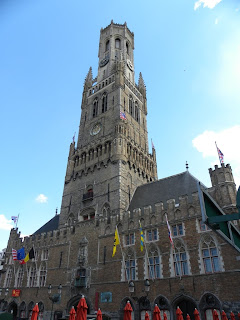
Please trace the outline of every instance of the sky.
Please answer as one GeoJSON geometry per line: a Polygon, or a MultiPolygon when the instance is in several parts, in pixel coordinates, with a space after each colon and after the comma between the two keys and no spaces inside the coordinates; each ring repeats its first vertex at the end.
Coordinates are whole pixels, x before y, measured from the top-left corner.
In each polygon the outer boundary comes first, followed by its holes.
{"type": "Polygon", "coordinates": [[[111,21],[122,24],[126,21],[129,28],[135,34],[135,82],[141,71],[147,88],[149,147],[152,139],[156,149],[159,179],[186,171],[185,162],[189,162],[189,172],[206,185],[211,186],[208,169],[219,163],[215,142],[224,155],[224,162],[231,165],[237,187],[240,183],[240,44],[240,2],[236,0],[181,0],[117,1],[41,0],[0,0],[0,108],[1,112],[0,123],[0,164],[1,172],[0,195],[0,250],[6,247],[10,230],[14,226],[11,216],[19,216],[18,227],[22,236],[30,235],[55,215],[56,208],[60,209],[69,148],[74,132],[78,132],[80,118],[83,83],[90,66],[93,68],[93,76],[97,76],[98,58],[98,49],[100,29],[109,25],[111,21]]]}

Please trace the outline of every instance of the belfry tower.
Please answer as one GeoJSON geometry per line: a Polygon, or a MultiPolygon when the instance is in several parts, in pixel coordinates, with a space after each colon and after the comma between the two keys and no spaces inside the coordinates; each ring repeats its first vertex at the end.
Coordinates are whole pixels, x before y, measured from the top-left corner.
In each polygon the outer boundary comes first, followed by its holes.
{"type": "Polygon", "coordinates": [[[154,150],[149,155],[147,125],[147,109],[146,88],[140,72],[138,84],[135,84],[134,61],[134,34],[128,29],[127,24],[116,24],[112,21],[110,25],[100,31],[98,74],[94,79],[90,68],[85,80],[82,99],[80,124],[77,145],[73,142],[70,147],[61,208],[60,221],[60,226],[70,224],[74,221],[79,221],[96,218],[101,216],[106,218],[107,223],[114,216],[122,214],[128,207],[132,196],[137,186],[157,179],[156,155],[154,150]]]}

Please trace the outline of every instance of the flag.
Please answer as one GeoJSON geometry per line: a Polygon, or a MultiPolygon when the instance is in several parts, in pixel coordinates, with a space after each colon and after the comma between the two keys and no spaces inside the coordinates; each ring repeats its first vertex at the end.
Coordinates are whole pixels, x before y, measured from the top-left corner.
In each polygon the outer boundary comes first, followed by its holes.
{"type": "Polygon", "coordinates": [[[17,219],[18,221],[18,216],[11,216],[11,220],[13,220],[16,225],[17,219]]]}
{"type": "Polygon", "coordinates": [[[24,247],[20,249],[17,251],[17,260],[23,260],[25,257],[25,252],[24,247]]]}
{"type": "Polygon", "coordinates": [[[171,243],[173,248],[174,248],[174,245],[172,237],[171,230],[168,220],[167,215],[164,216],[166,216],[166,220],[167,224],[169,237],[170,243],[171,243]]]}
{"type": "Polygon", "coordinates": [[[17,259],[17,250],[13,249],[12,250],[12,256],[14,261],[18,260],[17,259]]]}
{"type": "Polygon", "coordinates": [[[127,120],[126,115],[124,112],[120,111],[120,118],[123,120],[127,120]]]}
{"type": "Polygon", "coordinates": [[[222,165],[224,162],[224,155],[218,147],[217,146],[217,150],[220,162],[222,165]]]}
{"type": "Polygon", "coordinates": [[[116,252],[116,246],[120,244],[119,235],[118,234],[117,225],[116,227],[114,240],[113,251],[112,257],[114,257],[114,256],[116,252]]]}
{"type": "Polygon", "coordinates": [[[144,240],[144,236],[141,224],[140,220],[139,222],[140,226],[140,233],[141,247],[141,251],[143,251],[144,240]]]}
{"type": "Polygon", "coordinates": [[[31,259],[35,258],[35,255],[34,250],[32,247],[31,249],[24,259],[25,264],[28,260],[29,262],[29,259],[31,259]]]}
{"type": "Polygon", "coordinates": [[[21,264],[25,264],[25,262],[26,264],[25,259],[22,260],[18,262],[21,264]]]}

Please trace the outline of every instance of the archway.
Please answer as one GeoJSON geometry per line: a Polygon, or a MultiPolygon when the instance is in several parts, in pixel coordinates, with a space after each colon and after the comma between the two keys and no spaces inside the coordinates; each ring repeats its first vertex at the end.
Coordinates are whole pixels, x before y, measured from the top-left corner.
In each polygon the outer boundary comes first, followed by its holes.
{"type": "Polygon", "coordinates": [[[17,319],[18,306],[17,305],[15,301],[13,301],[9,304],[8,309],[8,313],[11,313],[13,316],[13,320],[17,319]]]}
{"type": "Polygon", "coordinates": [[[176,319],[176,311],[177,307],[179,307],[183,313],[183,317],[185,320],[188,313],[190,317],[192,319],[194,319],[194,311],[197,306],[196,302],[190,297],[183,295],[176,299],[174,303],[174,316],[176,319]]]}
{"type": "MultiPolygon", "coordinates": [[[[79,294],[75,296],[70,299],[67,304],[67,312],[69,313],[73,305],[75,309],[77,312],[77,306],[82,296],[83,295],[79,294]]],[[[91,304],[89,300],[85,295],[84,297],[85,299],[88,307],[87,312],[87,314],[91,314],[92,309],[91,304]]]]}

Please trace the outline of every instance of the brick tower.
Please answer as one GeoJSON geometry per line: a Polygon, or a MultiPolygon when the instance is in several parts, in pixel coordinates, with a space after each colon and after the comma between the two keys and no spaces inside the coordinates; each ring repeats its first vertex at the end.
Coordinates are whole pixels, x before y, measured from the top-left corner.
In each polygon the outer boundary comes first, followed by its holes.
{"type": "Polygon", "coordinates": [[[60,220],[60,226],[70,225],[75,221],[80,221],[94,218],[103,217],[110,222],[110,217],[122,214],[127,208],[131,198],[137,186],[157,179],[157,171],[155,150],[149,155],[147,125],[147,109],[146,88],[140,72],[138,84],[135,84],[134,61],[134,34],[128,29],[127,24],[116,24],[112,21],[110,25],[100,31],[98,74],[94,79],[90,68],[85,80],[82,98],[81,115],[77,147],[75,147],[75,143],[71,143],[69,154],[62,201],[60,220]]]}
{"type": "Polygon", "coordinates": [[[233,176],[231,167],[228,163],[226,166],[223,163],[221,166],[215,165],[215,169],[213,171],[210,167],[209,172],[210,176],[212,185],[212,188],[209,189],[209,192],[226,213],[233,213],[237,212],[236,207],[236,187],[233,176]]]}

